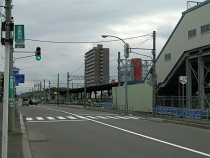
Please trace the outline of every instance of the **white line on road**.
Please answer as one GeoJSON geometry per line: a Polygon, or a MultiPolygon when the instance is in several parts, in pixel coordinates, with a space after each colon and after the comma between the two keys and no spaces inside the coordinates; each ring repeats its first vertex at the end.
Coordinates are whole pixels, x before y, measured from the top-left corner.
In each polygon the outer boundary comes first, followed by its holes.
{"type": "Polygon", "coordinates": [[[47,117],[47,119],[52,120],[56,120],[52,117],[47,117]]]}
{"type": "Polygon", "coordinates": [[[36,117],[38,121],[39,120],[45,120],[41,117],[36,117]]]}
{"type": "Polygon", "coordinates": [[[78,119],[72,116],[66,116],[67,118],[74,119],[78,119]]]}
{"type": "Polygon", "coordinates": [[[57,122],[65,122],[78,121],[78,122],[81,121],[87,121],[83,119],[84,120],[56,120],[42,121],[26,121],[29,123],[44,123],[57,122]]]}
{"type": "MultiPolygon", "coordinates": [[[[97,123],[113,128],[129,133],[135,135],[148,139],[159,142],[160,143],[166,144],[171,146],[179,148],[185,150],[196,153],[202,155],[209,157],[210,157],[210,154],[205,153],[200,151],[189,148],[179,145],[168,142],[158,139],[151,137],[141,134],[127,130],[116,126],[111,125],[106,123],[100,122],[99,121],[87,118],[85,119],[96,123],[97,123]]],[[[58,110],[53,109],[53,110],[65,113],[67,113],[74,116],[81,118],[83,116],[79,116],[79,115],[67,112],[66,111],[58,110]]]]}
{"type": "Polygon", "coordinates": [[[91,116],[85,116],[92,119],[98,119],[98,118],[91,116]]]}
{"type": "Polygon", "coordinates": [[[109,118],[101,116],[96,116],[96,117],[104,119],[109,119],[109,118]]]}
{"type": "Polygon", "coordinates": [[[61,116],[57,116],[58,119],[64,120],[67,119],[61,116]]]}
{"type": "Polygon", "coordinates": [[[29,121],[34,120],[30,117],[27,117],[26,120],[29,121]]]}

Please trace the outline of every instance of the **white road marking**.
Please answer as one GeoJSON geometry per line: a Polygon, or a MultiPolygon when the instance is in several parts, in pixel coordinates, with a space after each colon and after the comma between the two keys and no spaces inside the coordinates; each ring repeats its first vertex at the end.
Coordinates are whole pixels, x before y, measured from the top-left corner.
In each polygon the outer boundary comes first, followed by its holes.
{"type": "Polygon", "coordinates": [[[34,120],[30,117],[27,117],[26,120],[29,121],[34,120]]]}
{"type": "Polygon", "coordinates": [[[41,117],[36,117],[38,121],[39,120],[45,120],[41,117]]]}
{"type": "MultiPolygon", "coordinates": [[[[185,150],[196,153],[202,155],[209,157],[210,157],[210,154],[205,153],[200,151],[189,148],[179,145],[175,144],[165,141],[158,139],[148,136],[134,132],[128,130],[115,126],[111,125],[106,123],[100,122],[99,121],[87,118],[85,119],[91,121],[92,121],[96,123],[100,124],[116,129],[129,133],[135,135],[148,139],[159,142],[160,143],[166,144],[171,146],[179,148],[185,150]]],[[[74,116],[78,117],[82,117],[76,114],[70,113],[65,111],[59,110],[60,112],[67,113],[74,116]]]]}
{"type": "Polygon", "coordinates": [[[77,115],[76,117],[84,119],[88,119],[85,117],[77,115]]]}
{"type": "Polygon", "coordinates": [[[104,119],[109,119],[109,118],[101,116],[96,116],[96,117],[104,119]]]}
{"type": "Polygon", "coordinates": [[[119,119],[119,118],[111,116],[105,116],[108,118],[115,119],[119,119]]]}
{"type": "Polygon", "coordinates": [[[92,119],[98,119],[98,118],[91,116],[85,116],[92,119]]]}
{"type": "Polygon", "coordinates": [[[129,119],[129,118],[125,116],[126,117],[116,116],[115,117],[123,119],[129,119]]]}
{"type": "Polygon", "coordinates": [[[44,123],[57,122],[65,122],[78,121],[78,122],[81,121],[87,121],[83,119],[84,120],[56,120],[42,121],[26,121],[29,123],[44,123]]]}
{"type": "Polygon", "coordinates": [[[72,116],[66,116],[67,118],[74,119],[78,119],[72,116]]]}
{"type": "Polygon", "coordinates": [[[61,116],[57,116],[58,119],[64,120],[67,119],[61,116]]]}
{"type": "Polygon", "coordinates": [[[51,120],[55,120],[55,118],[51,117],[47,117],[47,119],[51,120]]]}

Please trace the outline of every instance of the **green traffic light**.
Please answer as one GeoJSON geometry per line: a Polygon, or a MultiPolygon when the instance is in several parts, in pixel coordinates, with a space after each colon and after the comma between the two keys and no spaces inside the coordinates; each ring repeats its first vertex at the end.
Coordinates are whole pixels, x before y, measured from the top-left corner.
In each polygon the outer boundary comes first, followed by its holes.
{"type": "Polygon", "coordinates": [[[41,60],[41,56],[36,56],[36,60],[39,60],[37,61],[41,60]]]}

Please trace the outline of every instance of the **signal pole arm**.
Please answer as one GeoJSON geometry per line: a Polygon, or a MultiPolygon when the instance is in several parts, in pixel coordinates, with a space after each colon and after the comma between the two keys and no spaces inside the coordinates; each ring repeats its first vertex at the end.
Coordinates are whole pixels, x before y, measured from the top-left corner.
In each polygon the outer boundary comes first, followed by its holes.
{"type": "Polygon", "coordinates": [[[14,63],[16,59],[20,59],[30,57],[36,56],[34,55],[30,55],[32,56],[27,56],[16,58],[14,58],[13,63],[14,63]]]}

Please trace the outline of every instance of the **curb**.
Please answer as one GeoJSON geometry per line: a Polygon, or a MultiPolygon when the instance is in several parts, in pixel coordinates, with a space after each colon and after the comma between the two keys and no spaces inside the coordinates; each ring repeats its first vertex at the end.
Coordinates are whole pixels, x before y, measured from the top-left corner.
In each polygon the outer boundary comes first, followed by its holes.
{"type": "Polygon", "coordinates": [[[210,126],[208,125],[199,124],[188,122],[179,121],[171,120],[166,120],[166,119],[162,122],[169,123],[170,123],[182,125],[193,127],[204,129],[210,130],[210,126]]]}
{"type": "Polygon", "coordinates": [[[30,146],[28,140],[28,138],[26,134],[26,130],[23,119],[21,112],[20,115],[20,123],[22,135],[22,141],[23,155],[24,158],[33,158],[31,152],[30,146]]]}

